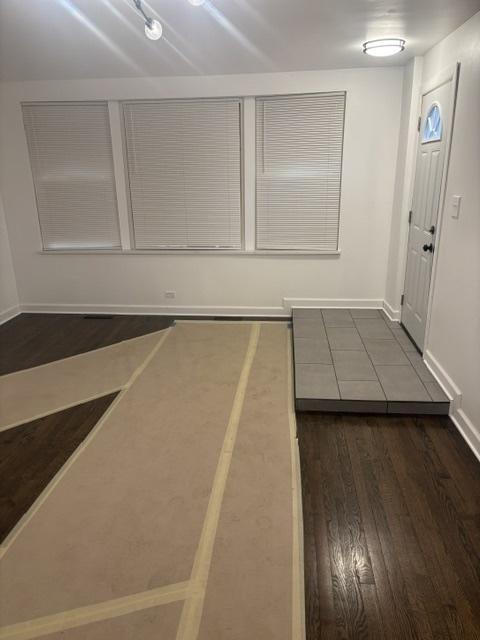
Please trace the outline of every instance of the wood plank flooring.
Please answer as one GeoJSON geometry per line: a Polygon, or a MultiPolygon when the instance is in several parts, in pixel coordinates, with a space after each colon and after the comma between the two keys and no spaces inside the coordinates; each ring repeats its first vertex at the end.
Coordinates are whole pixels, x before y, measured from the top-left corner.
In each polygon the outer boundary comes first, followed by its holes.
{"type": "Polygon", "coordinates": [[[118,315],[103,317],[74,314],[32,314],[24,313],[0,326],[0,375],[36,366],[96,349],[163,329],[171,325],[174,319],[166,316],[140,316],[118,315]]]}
{"type": "Polygon", "coordinates": [[[302,472],[304,523],[307,640],[328,639],[467,639],[480,638],[480,464],[448,418],[301,414],[297,415],[302,472]]]}
{"type": "Polygon", "coordinates": [[[92,429],[106,410],[117,394],[114,393],[25,424],[0,432],[0,542],[4,539],[50,481],[92,429]]]}

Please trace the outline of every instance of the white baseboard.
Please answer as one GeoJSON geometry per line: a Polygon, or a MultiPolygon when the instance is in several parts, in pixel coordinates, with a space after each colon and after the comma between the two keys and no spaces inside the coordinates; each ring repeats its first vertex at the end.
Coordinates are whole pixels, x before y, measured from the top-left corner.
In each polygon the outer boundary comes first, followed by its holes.
{"type": "Polygon", "coordinates": [[[380,309],[383,308],[383,299],[328,299],[306,298],[283,298],[283,302],[285,310],[291,313],[292,308],[297,307],[315,308],[319,307],[324,308],[376,308],[380,309]]]}
{"type": "Polygon", "coordinates": [[[451,412],[450,417],[473,452],[480,462],[480,434],[472,422],[461,408],[458,409],[451,412]]]}
{"type": "Polygon", "coordinates": [[[459,388],[434,356],[427,349],[424,355],[424,361],[444,391],[451,400],[450,412],[449,416],[477,458],[480,460],[480,434],[478,430],[462,408],[462,394],[459,388]]]}
{"type": "MultiPolygon", "coordinates": [[[[61,313],[141,315],[212,316],[265,316],[286,318],[290,316],[293,307],[359,308],[382,308],[393,322],[400,319],[400,311],[392,308],[386,301],[379,299],[328,299],[306,298],[283,298],[283,307],[225,306],[180,306],[158,305],[121,305],[30,303],[8,309],[0,313],[0,325],[22,312],[37,313],[61,313]]],[[[450,417],[476,456],[480,459],[480,433],[461,407],[462,395],[460,390],[431,352],[427,349],[423,355],[426,364],[451,401],[450,417]]]]}
{"type": "Polygon", "coordinates": [[[456,409],[460,407],[462,395],[460,390],[445,370],[428,349],[423,353],[423,358],[427,366],[451,401],[452,407],[456,409]]]}
{"type": "Polygon", "coordinates": [[[202,306],[138,305],[113,305],[83,304],[29,303],[21,304],[22,311],[32,313],[71,313],[84,314],[89,313],[126,315],[130,314],[153,315],[183,315],[206,316],[218,315],[227,316],[259,316],[286,317],[290,316],[292,307],[318,307],[341,308],[383,308],[383,301],[379,299],[315,299],[283,298],[283,306],[276,307],[235,306],[202,306]]]}
{"type": "Polygon", "coordinates": [[[283,306],[276,307],[235,306],[202,306],[139,305],[79,304],[42,303],[26,303],[21,305],[21,311],[31,313],[68,313],[85,314],[90,313],[130,315],[128,314],[156,315],[233,316],[259,316],[286,317],[290,316],[293,307],[356,308],[371,308],[380,309],[384,308],[384,301],[380,299],[331,299],[309,298],[283,298],[283,306]]]}
{"type": "Polygon", "coordinates": [[[0,313],[0,325],[10,320],[20,314],[21,312],[20,306],[16,306],[12,307],[1,312],[0,313]]]}
{"type": "Polygon", "coordinates": [[[282,307],[263,307],[243,306],[239,307],[227,306],[181,306],[159,305],[114,305],[82,304],[53,304],[30,303],[21,305],[22,312],[37,313],[105,314],[134,315],[146,315],[205,316],[252,316],[289,317],[288,312],[282,307]]]}
{"type": "Polygon", "coordinates": [[[390,320],[400,322],[401,318],[401,311],[393,308],[385,299],[383,302],[383,309],[389,318],[390,320]]]}

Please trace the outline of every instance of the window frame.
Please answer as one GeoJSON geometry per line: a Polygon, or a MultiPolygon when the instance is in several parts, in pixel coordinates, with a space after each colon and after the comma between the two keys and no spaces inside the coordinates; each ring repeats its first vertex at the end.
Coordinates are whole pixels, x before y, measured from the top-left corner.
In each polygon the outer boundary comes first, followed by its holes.
{"type": "Polygon", "coordinates": [[[245,137],[244,128],[244,97],[238,96],[210,96],[206,97],[186,97],[135,99],[118,100],[120,114],[123,164],[127,198],[129,231],[131,248],[127,251],[123,250],[119,252],[141,255],[242,255],[246,252],[245,229],[245,164],[244,141],[245,137]],[[240,212],[240,244],[239,248],[223,247],[177,247],[164,247],[156,249],[142,249],[136,247],[133,209],[128,161],[128,150],[127,146],[125,112],[124,106],[130,104],[153,104],[161,102],[196,102],[200,100],[204,102],[237,102],[239,109],[239,165],[240,169],[239,178],[240,212]]]}
{"type": "MultiPolygon", "coordinates": [[[[168,256],[172,255],[258,257],[266,256],[301,257],[310,258],[326,256],[337,257],[341,254],[340,244],[341,222],[341,201],[344,163],[345,125],[348,93],[346,89],[338,91],[263,94],[249,93],[238,95],[136,98],[112,98],[73,100],[32,100],[20,102],[20,110],[23,104],[78,104],[107,103],[112,159],[114,172],[117,219],[120,231],[120,248],[109,249],[79,248],[58,249],[52,250],[43,248],[37,201],[35,197],[37,223],[42,246],[37,252],[44,255],[147,255],[168,256]],[[240,153],[240,221],[241,243],[240,248],[181,248],[137,249],[135,243],[129,174],[128,170],[124,103],[152,103],[167,101],[200,100],[204,101],[237,100],[239,105],[240,153]],[[258,99],[273,97],[295,97],[320,95],[327,93],[344,93],[345,103],[342,134],[342,158],[340,182],[339,218],[336,250],[300,249],[257,249],[257,223],[256,120],[256,103],[258,99]]],[[[31,184],[34,188],[33,174],[31,184]]]]}
{"type": "Polygon", "coordinates": [[[109,106],[109,99],[100,99],[62,100],[22,100],[19,104],[23,126],[28,162],[35,202],[37,228],[41,243],[41,249],[38,253],[51,255],[72,254],[118,254],[123,252],[121,233],[120,216],[115,169],[111,121],[109,106]],[[107,134],[109,145],[111,167],[113,182],[113,193],[115,220],[118,231],[119,243],[119,247],[101,247],[97,249],[92,247],[60,248],[47,248],[44,232],[42,228],[38,196],[31,156],[25,119],[24,107],[39,106],[50,106],[62,106],[102,105],[106,105],[107,129],[107,134]]]}
{"type": "Polygon", "coordinates": [[[442,109],[440,103],[434,100],[430,105],[426,114],[421,131],[421,145],[424,145],[443,141],[442,140],[444,131],[442,109]],[[434,137],[430,138],[425,138],[425,129],[427,125],[429,118],[431,114],[435,109],[437,110],[439,119],[440,129],[438,133],[434,137]]]}
{"type": "Polygon", "coordinates": [[[270,94],[255,95],[255,174],[255,195],[254,193],[255,207],[254,215],[255,221],[255,253],[270,255],[329,255],[341,255],[340,244],[341,218],[342,208],[342,195],[344,160],[345,128],[347,105],[347,89],[341,90],[319,91],[313,92],[270,94]],[[344,98],[344,104],[341,133],[342,138],[339,187],[338,212],[337,235],[335,249],[323,249],[287,248],[283,249],[275,248],[270,249],[258,248],[258,225],[259,219],[257,213],[258,178],[257,165],[257,105],[258,101],[276,98],[281,99],[311,97],[331,94],[343,94],[344,98]]]}

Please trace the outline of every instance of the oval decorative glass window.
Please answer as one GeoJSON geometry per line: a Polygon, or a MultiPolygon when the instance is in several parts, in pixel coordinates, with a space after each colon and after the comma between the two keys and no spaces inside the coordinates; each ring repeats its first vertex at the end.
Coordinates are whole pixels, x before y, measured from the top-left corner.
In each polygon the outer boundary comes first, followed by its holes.
{"type": "Polygon", "coordinates": [[[442,134],[442,122],[439,104],[433,104],[430,109],[426,118],[423,130],[422,141],[423,143],[428,142],[432,142],[441,140],[442,134]]]}

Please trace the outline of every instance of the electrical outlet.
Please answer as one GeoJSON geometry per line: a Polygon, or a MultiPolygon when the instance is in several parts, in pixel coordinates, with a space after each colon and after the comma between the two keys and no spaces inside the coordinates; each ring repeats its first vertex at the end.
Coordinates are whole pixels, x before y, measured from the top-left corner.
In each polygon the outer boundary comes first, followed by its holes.
{"type": "Polygon", "coordinates": [[[174,299],[176,296],[176,292],[174,291],[165,291],[165,298],[172,299],[174,299]]]}

